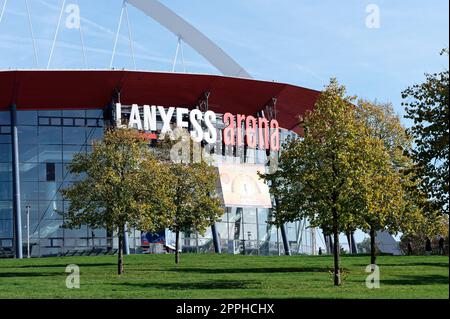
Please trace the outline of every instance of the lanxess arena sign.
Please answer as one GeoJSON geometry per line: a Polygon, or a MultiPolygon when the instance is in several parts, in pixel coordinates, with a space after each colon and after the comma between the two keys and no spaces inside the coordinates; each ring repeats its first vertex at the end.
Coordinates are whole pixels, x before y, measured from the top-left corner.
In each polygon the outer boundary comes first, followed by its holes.
{"type": "MultiPolygon", "coordinates": [[[[162,121],[162,128],[158,131],[162,135],[171,131],[174,123],[176,127],[186,129],[191,128],[190,133],[192,140],[196,142],[200,142],[204,141],[210,144],[216,143],[218,139],[216,123],[217,119],[216,113],[209,110],[203,113],[201,110],[197,109],[190,110],[187,108],[166,107],[153,105],[144,105],[141,107],[136,104],[131,105],[128,123],[126,125],[122,124],[122,104],[116,103],[116,123],[117,127],[124,127],[133,128],[150,132],[158,132],[157,125],[158,114],[162,121]],[[175,114],[175,123],[172,122],[175,114]]],[[[275,151],[279,151],[280,147],[280,131],[278,121],[274,119],[270,120],[260,117],[248,116],[240,114],[234,115],[230,113],[225,113],[222,117],[223,122],[226,126],[223,130],[223,141],[225,145],[240,146],[245,145],[250,148],[257,148],[275,151]]]]}

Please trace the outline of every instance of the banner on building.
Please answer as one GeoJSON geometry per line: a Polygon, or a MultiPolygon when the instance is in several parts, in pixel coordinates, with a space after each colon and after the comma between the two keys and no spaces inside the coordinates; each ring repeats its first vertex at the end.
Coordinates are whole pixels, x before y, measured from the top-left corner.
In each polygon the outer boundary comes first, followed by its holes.
{"type": "Polygon", "coordinates": [[[271,208],[272,206],[269,189],[266,183],[258,176],[258,172],[265,173],[265,166],[262,164],[221,164],[218,166],[220,177],[220,187],[225,206],[231,206],[255,208],[271,208]]]}

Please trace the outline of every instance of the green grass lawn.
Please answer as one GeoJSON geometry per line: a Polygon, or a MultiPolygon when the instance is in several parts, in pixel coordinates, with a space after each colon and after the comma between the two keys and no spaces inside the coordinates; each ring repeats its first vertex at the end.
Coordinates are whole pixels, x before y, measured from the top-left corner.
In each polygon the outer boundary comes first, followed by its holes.
{"type": "Polygon", "coordinates": [[[0,298],[389,298],[449,298],[449,258],[444,256],[378,256],[378,263],[380,267],[381,281],[379,289],[367,289],[365,283],[365,268],[371,258],[367,256],[343,256],[341,265],[347,272],[343,285],[335,288],[329,271],[333,264],[332,256],[273,256],[269,257],[202,254],[183,254],[181,258],[181,264],[175,266],[173,255],[126,255],[125,274],[117,276],[117,256],[87,257],[68,257],[15,260],[11,259],[0,259],[0,298]],[[70,264],[77,264],[80,268],[80,289],[68,289],[65,285],[66,278],[65,267],[70,264]]]}

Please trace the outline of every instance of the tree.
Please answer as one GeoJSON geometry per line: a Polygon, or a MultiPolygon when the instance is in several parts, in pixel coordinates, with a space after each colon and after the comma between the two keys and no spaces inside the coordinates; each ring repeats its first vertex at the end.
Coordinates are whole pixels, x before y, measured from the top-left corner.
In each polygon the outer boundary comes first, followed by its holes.
{"type": "Polygon", "coordinates": [[[172,232],[176,233],[175,261],[177,265],[180,260],[180,232],[186,233],[197,232],[203,235],[207,228],[220,219],[224,212],[221,202],[216,191],[218,179],[218,170],[209,164],[203,151],[201,144],[193,141],[190,134],[186,129],[176,128],[174,130],[165,134],[157,143],[152,151],[157,156],[160,163],[168,168],[172,176],[170,185],[173,195],[172,199],[175,209],[174,217],[168,227],[172,232]]]}
{"type": "MultiPolygon", "coordinates": [[[[402,98],[405,99],[404,105],[407,113],[406,118],[412,119],[414,123],[413,127],[409,131],[414,138],[415,146],[413,155],[420,168],[421,186],[434,204],[442,213],[449,214],[449,157],[449,69],[433,74],[425,74],[426,79],[424,83],[412,85],[402,92],[402,98]]],[[[447,48],[441,52],[441,55],[450,53],[447,48]]]]}
{"type": "Polygon", "coordinates": [[[173,221],[168,228],[176,234],[176,240],[175,261],[178,265],[180,259],[179,246],[179,242],[180,232],[198,232],[203,235],[207,228],[220,219],[224,212],[220,201],[216,193],[216,186],[218,174],[215,168],[202,161],[203,162],[187,164],[181,163],[171,163],[170,168],[173,177],[172,184],[174,196],[173,200],[175,208],[175,213],[173,221]]]}
{"type": "Polygon", "coordinates": [[[279,170],[275,173],[262,175],[268,182],[272,183],[271,193],[281,196],[280,207],[276,209],[276,217],[284,222],[306,217],[310,220],[312,226],[325,226],[333,234],[334,274],[334,285],[340,285],[340,251],[339,234],[355,227],[359,221],[358,216],[362,209],[361,194],[357,191],[367,179],[366,174],[369,165],[374,163],[374,158],[378,158],[378,154],[382,154],[382,144],[377,140],[366,134],[364,124],[357,118],[355,108],[351,103],[354,99],[345,95],[345,88],[341,86],[333,79],[320,96],[313,110],[306,113],[302,123],[305,134],[303,138],[295,137],[288,138],[283,147],[279,162],[279,170]]]}
{"type": "Polygon", "coordinates": [[[444,241],[444,244],[447,248],[446,253],[448,253],[448,249],[449,229],[448,231],[449,223],[448,216],[440,214],[429,216],[425,216],[422,222],[420,223],[418,228],[413,232],[403,234],[400,243],[400,247],[405,254],[410,255],[421,255],[425,254],[426,241],[430,240],[434,252],[438,254],[443,252],[439,250],[439,242],[442,237],[444,241]]]}
{"type": "Polygon", "coordinates": [[[125,226],[146,231],[154,231],[166,227],[172,220],[175,212],[169,183],[171,176],[168,167],[161,165],[149,149],[148,142],[138,131],[124,129],[106,130],[103,140],[94,142],[92,153],[80,153],[75,155],[68,168],[70,173],[79,175],[81,180],[61,191],[64,198],[70,201],[69,209],[63,213],[65,218],[64,227],[73,228],[85,224],[93,228],[104,228],[117,230],[119,243],[118,256],[118,274],[123,274],[123,258],[124,230],[125,226]]]}
{"type": "Polygon", "coordinates": [[[377,231],[387,230],[391,233],[396,233],[401,230],[410,231],[413,225],[419,220],[421,211],[419,206],[408,203],[413,199],[409,190],[413,191],[416,186],[412,172],[413,164],[409,156],[411,149],[411,142],[393,109],[390,104],[374,103],[364,100],[358,100],[357,115],[364,125],[366,133],[370,139],[382,144],[372,150],[372,158],[368,159],[368,163],[364,182],[360,184],[359,190],[362,202],[359,227],[370,234],[371,250],[370,248],[371,264],[376,264],[376,247],[375,240],[377,231]],[[374,149],[378,149],[379,154],[373,153],[374,149]]]}

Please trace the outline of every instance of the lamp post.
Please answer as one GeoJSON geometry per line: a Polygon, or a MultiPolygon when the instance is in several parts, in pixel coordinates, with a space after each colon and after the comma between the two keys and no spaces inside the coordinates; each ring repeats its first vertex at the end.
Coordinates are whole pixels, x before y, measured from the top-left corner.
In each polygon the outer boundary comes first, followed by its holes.
{"type": "Polygon", "coordinates": [[[26,208],[26,220],[27,238],[27,258],[30,258],[30,238],[29,225],[30,225],[29,221],[30,205],[27,205],[26,208]]]}

